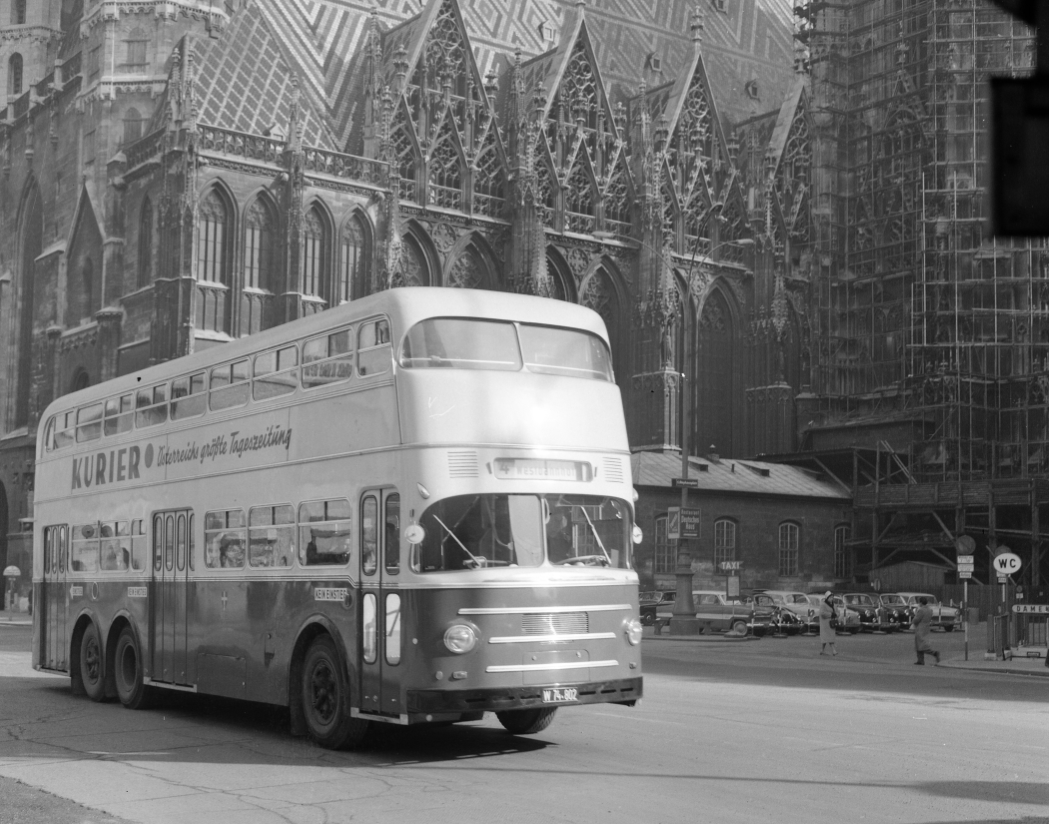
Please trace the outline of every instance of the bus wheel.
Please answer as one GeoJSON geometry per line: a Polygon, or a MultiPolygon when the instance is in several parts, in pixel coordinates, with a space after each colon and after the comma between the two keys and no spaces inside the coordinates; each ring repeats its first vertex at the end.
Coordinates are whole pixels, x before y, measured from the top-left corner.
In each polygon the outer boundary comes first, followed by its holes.
{"type": "Polygon", "coordinates": [[[502,726],[510,733],[518,735],[534,734],[544,730],[552,723],[557,707],[520,710],[513,710],[496,713],[497,718],[502,726]]]}
{"type": "Polygon", "coordinates": [[[80,678],[85,692],[92,701],[102,701],[105,696],[104,669],[101,645],[97,628],[93,623],[89,623],[82,634],[81,639],[79,657],[79,666],[80,678]]]}
{"type": "Polygon", "coordinates": [[[304,661],[301,699],[307,731],[311,739],[319,745],[329,749],[352,748],[360,744],[368,730],[369,721],[351,717],[349,710],[349,688],[337,649],[330,636],[322,635],[315,639],[307,650],[304,661]]]}
{"type": "Polygon", "coordinates": [[[134,633],[130,627],[124,627],[117,640],[114,656],[114,681],[117,695],[121,703],[127,708],[135,710],[148,708],[152,701],[154,690],[144,683],[141,655],[134,633]]]}

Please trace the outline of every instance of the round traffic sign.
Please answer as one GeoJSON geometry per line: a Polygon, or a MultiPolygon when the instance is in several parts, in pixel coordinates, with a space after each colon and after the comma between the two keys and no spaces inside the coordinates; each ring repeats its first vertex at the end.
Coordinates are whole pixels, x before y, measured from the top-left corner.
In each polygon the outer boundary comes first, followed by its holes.
{"type": "Polygon", "coordinates": [[[954,543],[957,555],[973,555],[975,550],[975,539],[969,535],[961,535],[955,539],[954,543]]]}

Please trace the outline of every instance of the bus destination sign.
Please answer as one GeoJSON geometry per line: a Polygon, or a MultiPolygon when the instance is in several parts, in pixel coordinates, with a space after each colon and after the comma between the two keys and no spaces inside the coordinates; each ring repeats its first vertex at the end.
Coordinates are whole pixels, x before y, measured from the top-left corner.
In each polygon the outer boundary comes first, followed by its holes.
{"type": "Polygon", "coordinates": [[[560,460],[512,458],[500,458],[495,460],[495,474],[498,479],[524,480],[590,481],[591,477],[590,465],[584,462],[560,460]]]}

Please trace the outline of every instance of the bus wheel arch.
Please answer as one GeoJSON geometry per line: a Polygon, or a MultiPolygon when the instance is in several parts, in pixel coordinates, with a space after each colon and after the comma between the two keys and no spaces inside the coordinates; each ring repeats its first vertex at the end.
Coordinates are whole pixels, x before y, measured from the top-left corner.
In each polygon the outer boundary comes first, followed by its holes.
{"type": "Polygon", "coordinates": [[[289,671],[289,704],[292,734],[306,735],[319,745],[331,749],[355,748],[362,743],[369,728],[369,721],[351,716],[353,682],[338,632],[316,621],[304,629],[297,640],[289,671]]]}
{"type": "Polygon", "coordinates": [[[85,613],[78,618],[71,637],[69,659],[69,667],[72,693],[76,695],[86,695],[94,701],[102,701],[106,699],[106,686],[107,670],[105,659],[105,646],[102,633],[92,615],[85,613]]]}

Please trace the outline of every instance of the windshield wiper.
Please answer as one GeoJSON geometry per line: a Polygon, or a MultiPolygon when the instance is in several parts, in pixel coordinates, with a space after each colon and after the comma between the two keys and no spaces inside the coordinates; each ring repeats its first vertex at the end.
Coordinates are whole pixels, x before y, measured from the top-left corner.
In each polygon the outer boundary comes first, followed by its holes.
{"type": "Polygon", "coordinates": [[[479,566],[481,565],[478,557],[472,554],[465,546],[455,533],[436,515],[434,515],[435,520],[444,528],[448,535],[452,537],[475,564],[479,566]]]}
{"type": "Polygon", "coordinates": [[[607,551],[604,546],[602,541],[590,517],[583,506],[579,506],[585,517],[597,542],[598,545],[604,555],[604,558],[608,566],[612,565],[611,559],[607,551]]]}

